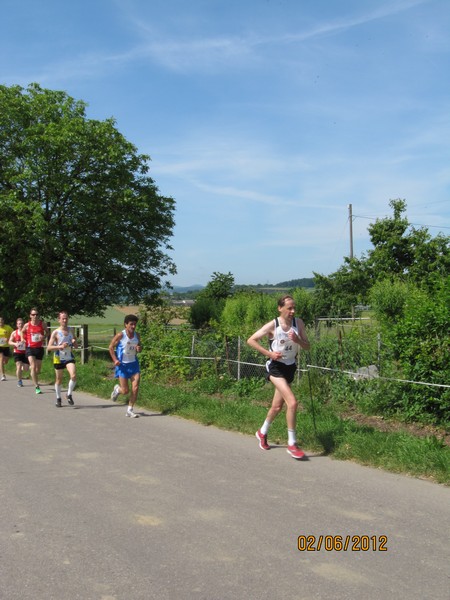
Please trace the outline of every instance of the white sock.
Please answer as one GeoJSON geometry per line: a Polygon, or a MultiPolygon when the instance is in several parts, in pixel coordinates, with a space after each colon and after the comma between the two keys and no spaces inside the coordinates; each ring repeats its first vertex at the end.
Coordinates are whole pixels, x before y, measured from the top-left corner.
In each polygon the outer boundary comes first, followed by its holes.
{"type": "Polygon", "coordinates": [[[76,380],[72,380],[72,378],[69,382],[68,389],[68,395],[71,396],[76,385],[76,380]]]}
{"type": "Polygon", "coordinates": [[[61,398],[61,385],[57,384],[55,384],[55,390],[56,396],[57,398],[61,398]]]}
{"type": "Polygon", "coordinates": [[[266,419],[260,429],[261,434],[263,435],[267,435],[269,429],[271,424],[271,422],[270,422],[266,419]]]}
{"type": "Polygon", "coordinates": [[[291,446],[296,444],[296,434],[294,430],[289,430],[288,428],[288,445],[291,446]]]}

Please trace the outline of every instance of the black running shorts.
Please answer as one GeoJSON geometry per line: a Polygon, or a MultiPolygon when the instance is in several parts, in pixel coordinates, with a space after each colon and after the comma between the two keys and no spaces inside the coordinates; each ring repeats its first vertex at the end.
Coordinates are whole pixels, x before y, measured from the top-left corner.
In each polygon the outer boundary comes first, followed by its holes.
{"type": "Polygon", "coordinates": [[[296,370],[296,363],[289,365],[278,361],[270,360],[266,365],[267,373],[266,377],[269,381],[271,377],[284,378],[290,384],[294,379],[295,374],[296,370]]]}

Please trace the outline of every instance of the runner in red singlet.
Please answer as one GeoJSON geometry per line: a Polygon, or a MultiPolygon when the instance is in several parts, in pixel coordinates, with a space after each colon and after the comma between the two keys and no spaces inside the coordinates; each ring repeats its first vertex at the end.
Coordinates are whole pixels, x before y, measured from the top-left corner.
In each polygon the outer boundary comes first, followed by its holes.
{"type": "Polygon", "coordinates": [[[39,313],[36,308],[32,308],[30,312],[30,321],[23,326],[22,333],[22,338],[26,343],[26,353],[30,366],[31,376],[36,389],[36,394],[42,394],[38,381],[44,355],[44,343],[48,336],[47,324],[39,319],[39,313]]]}

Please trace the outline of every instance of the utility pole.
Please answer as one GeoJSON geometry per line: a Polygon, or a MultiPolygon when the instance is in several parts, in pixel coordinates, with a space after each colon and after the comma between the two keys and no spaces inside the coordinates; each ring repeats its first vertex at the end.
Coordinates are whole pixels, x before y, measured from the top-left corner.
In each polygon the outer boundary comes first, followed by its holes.
{"type": "Polygon", "coordinates": [[[350,242],[350,259],[353,259],[353,229],[352,224],[353,226],[352,208],[352,204],[348,204],[349,214],[349,222],[350,242]]]}
{"type": "MultiPolygon", "coordinates": [[[[354,259],[353,258],[353,229],[352,224],[353,226],[352,208],[352,204],[348,204],[349,214],[349,221],[350,243],[350,260],[354,259]]],[[[351,308],[352,317],[353,321],[355,318],[355,312],[353,304],[351,308]]]]}

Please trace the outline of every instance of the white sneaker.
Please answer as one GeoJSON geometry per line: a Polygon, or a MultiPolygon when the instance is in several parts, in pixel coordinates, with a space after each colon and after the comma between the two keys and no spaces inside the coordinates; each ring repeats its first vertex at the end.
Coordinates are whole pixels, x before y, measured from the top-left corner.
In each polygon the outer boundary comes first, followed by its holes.
{"type": "Polygon", "coordinates": [[[110,397],[113,402],[117,402],[116,401],[120,393],[120,386],[116,384],[114,387],[113,392],[112,392],[110,397]]]}
{"type": "Polygon", "coordinates": [[[3,375],[2,374],[1,381],[6,381],[6,377],[7,376],[3,375]]]}
{"type": "Polygon", "coordinates": [[[132,409],[128,409],[126,413],[126,416],[132,418],[138,418],[139,415],[135,413],[134,412],[132,409]]]}

